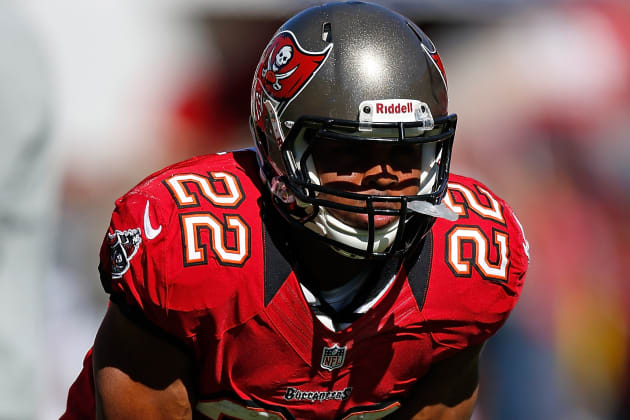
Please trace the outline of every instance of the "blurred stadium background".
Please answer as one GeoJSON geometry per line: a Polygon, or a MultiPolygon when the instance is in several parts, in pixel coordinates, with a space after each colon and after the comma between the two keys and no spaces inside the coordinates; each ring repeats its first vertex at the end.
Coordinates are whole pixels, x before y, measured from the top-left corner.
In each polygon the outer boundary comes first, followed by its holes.
{"type": "MultiPolygon", "coordinates": [[[[251,146],[247,123],[250,81],[261,50],[280,23],[301,8],[319,2],[278,0],[55,0],[0,0],[0,32],[7,42],[0,43],[0,118],[0,137],[4,122],[20,119],[34,107],[18,108],[30,86],[39,85],[35,103],[45,104],[40,140],[13,154],[6,148],[21,147],[1,138],[5,165],[1,170],[0,231],[5,248],[0,248],[0,333],[16,339],[0,337],[0,355],[8,362],[10,347],[23,357],[1,380],[23,390],[0,402],[0,419],[56,419],[64,410],[67,389],[81,368],[82,357],[91,344],[107,303],[96,272],[98,251],[115,199],[148,173],[192,155],[251,146]],[[20,234],[29,253],[8,254],[19,233],[7,203],[18,202],[32,196],[26,206],[38,209],[42,228],[20,234]],[[26,269],[5,279],[10,262],[26,269]],[[31,48],[41,61],[21,60],[31,48]],[[23,175],[38,170],[30,184],[23,184],[23,175]],[[6,30],[29,34],[13,40],[6,30]]],[[[556,1],[548,0],[376,0],[415,19],[436,43],[448,72],[451,111],[460,114],[452,171],[476,176],[513,205],[525,228],[531,247],[532,260],[524,295],[508,323],[488,344],[483,356],[482,387],[474,420],[528,419],[617,420],[630,418],[630,287],[627,281],[630,256],[630,2],[626,0],[556,1]]]]}

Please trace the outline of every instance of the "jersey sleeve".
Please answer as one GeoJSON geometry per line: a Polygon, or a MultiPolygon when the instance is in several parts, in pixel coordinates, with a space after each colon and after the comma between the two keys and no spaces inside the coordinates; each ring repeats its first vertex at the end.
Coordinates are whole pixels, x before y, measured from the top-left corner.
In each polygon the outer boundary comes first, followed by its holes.
{"type": "Polygon", "coordinates": [[[111,300],[120,305],[124,311],[133,316],[141,315],[150,322],[171,335],[183,339],[189,338],[194,335],[193,330],[182,322],[181,315],[176,310],[170,311],[168,299],[171,280],[168,268],[169,261],[166,253],[168,249],[181,249],[181,242],[173,243],[173,234],[168,227],[172,225],[169,219],[169,203],[158,196],[137,191],[127,194],[117,201],[111,217],[110,225],[105,235],[100,251],[99,272],[104,289],[111,295],[111,300]]]}
{"type": "Polygon", "coordinates": [[[447,357],[458,350],[483,343],[503,325],[519,299],[529,262],[529,248],[522,226],[507,203],[495,195],[484,185],[468,178],[452,177],[449,181],[449,189],[444,203],[460,216],[456,222],[438,221],[433,229],[434,253],[426,300],[423,312],[430,328],[435,350],[434,358],[439,359],[447,357]]]}
{"type": "Polygon", "coordinates": [[[132,313],[136,312],[159,329],[188,343],[195,340],[203,328],[204,334],[214,335],[245,321],[259,310],[263,302],[261,227],[258,184],[253,181],[255,159],[253,153],[239,153],[220,155],[209,155],[172,166],[148,177],[116,202],[109,227],[101,246],[99,271],[104,288],[111,295],[111,299],[132,313]]]}

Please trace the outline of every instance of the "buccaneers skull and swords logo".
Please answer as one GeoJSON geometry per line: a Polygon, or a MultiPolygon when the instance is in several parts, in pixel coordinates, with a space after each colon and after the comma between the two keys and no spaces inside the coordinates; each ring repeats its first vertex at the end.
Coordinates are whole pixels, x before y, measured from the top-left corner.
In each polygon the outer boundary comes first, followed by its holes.
{"type": "Polygon", "coordinates": [[[257,103],[251,104],[259,110],[264,100],[270,100],[276,109],[279,116],[286,107],[301,91],[310,81],[326,60],[334,44],[330,43],[321,51],[309,51],[301,47],[294,33],[290,31],[282,31],[277,33],[265,49],[257,68],[254,80],[255,95],[257,103]]]}

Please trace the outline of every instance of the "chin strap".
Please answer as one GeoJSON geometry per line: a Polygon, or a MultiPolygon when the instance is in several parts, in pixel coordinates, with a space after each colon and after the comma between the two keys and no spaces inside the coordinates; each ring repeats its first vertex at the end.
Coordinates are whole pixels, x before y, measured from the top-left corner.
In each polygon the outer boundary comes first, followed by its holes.
{"type": "Polygon", "coordinates": [[[417,213],[434,217],[438,218],[442,218],[451,221],[456,221],[460,217],[443,203],[435,205],[430,203],[426,201],[411,201],[406,205],[409,209],[417,213]]]}

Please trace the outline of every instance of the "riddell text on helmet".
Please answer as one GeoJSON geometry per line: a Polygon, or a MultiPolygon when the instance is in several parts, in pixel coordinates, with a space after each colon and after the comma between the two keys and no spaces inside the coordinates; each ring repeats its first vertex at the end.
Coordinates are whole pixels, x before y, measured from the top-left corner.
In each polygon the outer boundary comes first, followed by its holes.
{"type": "Polygon", "coordinates": [[[408,102],[402,106],[400,103],[396,104],[385,105],[382,103],[376,103],[375,108],[376,106],[376,114],[391,114],[408,113],[413,112],[412,102],[408,102]]]}

